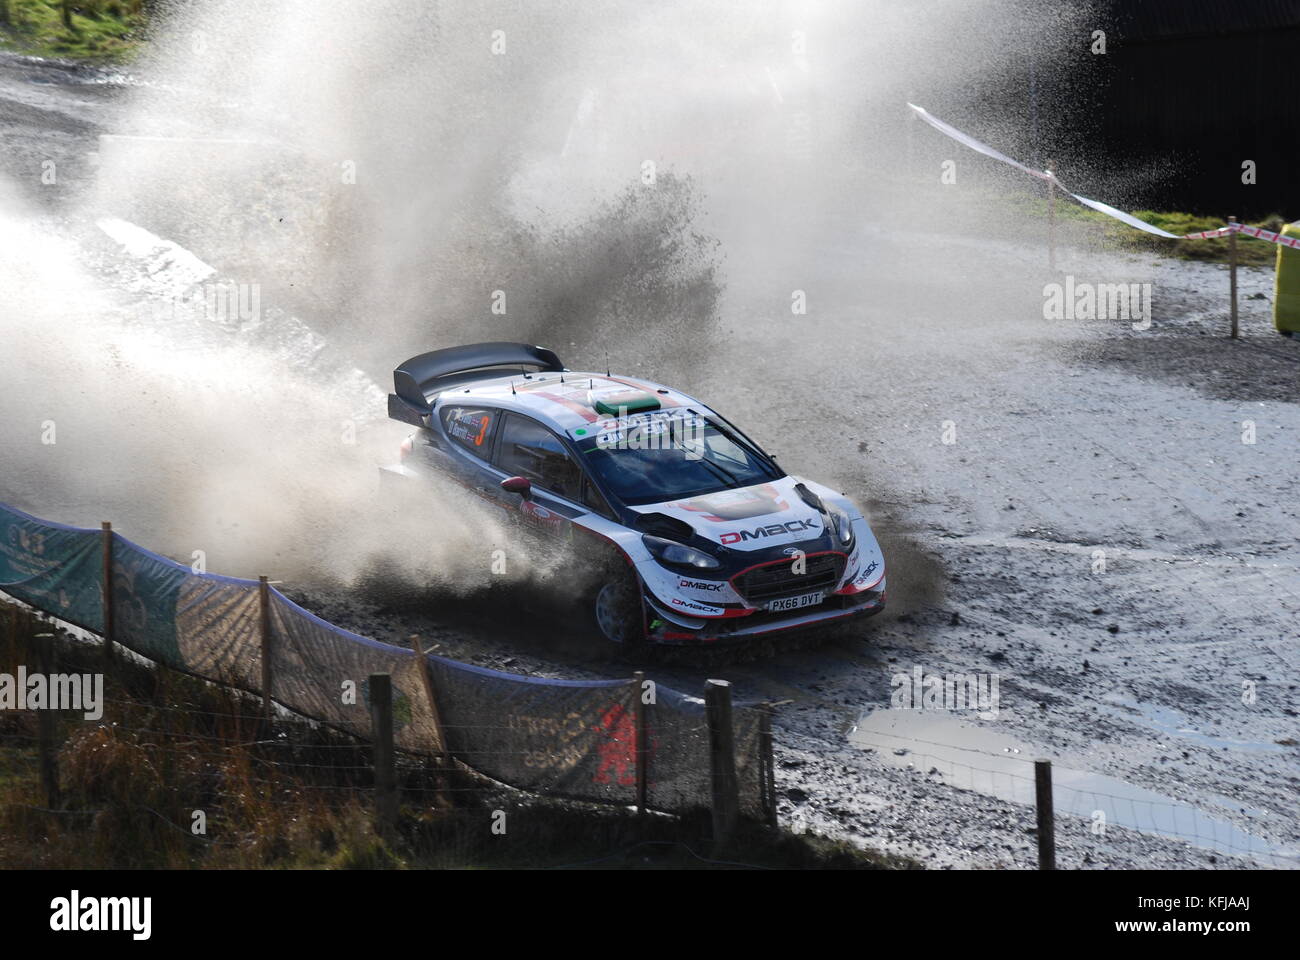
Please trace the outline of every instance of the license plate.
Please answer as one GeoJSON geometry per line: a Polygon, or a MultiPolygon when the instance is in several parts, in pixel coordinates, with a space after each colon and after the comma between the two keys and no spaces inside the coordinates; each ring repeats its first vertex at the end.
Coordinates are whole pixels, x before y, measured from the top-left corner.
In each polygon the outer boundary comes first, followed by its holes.
{"type": "Polygon", "coordinates": [[[766,609],[770,611],[786,611],[799,609],[821,603],[825,597],[821,591],[812,593],[774,600],[768,603],[766,609]]]}

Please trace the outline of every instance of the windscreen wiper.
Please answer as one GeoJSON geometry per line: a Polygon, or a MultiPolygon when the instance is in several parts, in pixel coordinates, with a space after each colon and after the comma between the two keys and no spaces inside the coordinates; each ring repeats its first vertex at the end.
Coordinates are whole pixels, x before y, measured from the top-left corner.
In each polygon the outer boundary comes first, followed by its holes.
{"type": "Polygon", "coordinates": [[[730,488],[736,488],[746,485],[741,483],[738,477],[720,465],[701,456],[700,462],[716,472],[727,482],[730,488]]]}
{"type": "MultiPolygon", "coordinates": [[[[755,456],[777,476],[784,475],[784,471],[779,467],[774,458],[763,450],[742,432],[719,415],[715,414],[710,417],[702,417],[706,422],[725,437],[742,448],[747,450],[755,456]]],[[[687,411],[697,416],[702,416],[689,407],[687,411]]]]}

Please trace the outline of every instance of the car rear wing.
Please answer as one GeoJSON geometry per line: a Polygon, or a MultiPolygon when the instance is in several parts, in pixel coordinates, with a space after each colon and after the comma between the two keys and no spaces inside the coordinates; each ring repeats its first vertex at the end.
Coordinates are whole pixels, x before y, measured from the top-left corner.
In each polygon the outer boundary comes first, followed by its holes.
{"type": "Polygon", "coordinates": [[[429,352],[406,360],[394,370],[394,393],[388,397],[388,417],[422,427],[430,411],[430,398],[442,389],[455,384],[502,375],[504,368],[532,368],[543,371],[564,371],[564,365],[553,351],[539,346],[510,342],[489,342],[448,348],[429,352]]]}

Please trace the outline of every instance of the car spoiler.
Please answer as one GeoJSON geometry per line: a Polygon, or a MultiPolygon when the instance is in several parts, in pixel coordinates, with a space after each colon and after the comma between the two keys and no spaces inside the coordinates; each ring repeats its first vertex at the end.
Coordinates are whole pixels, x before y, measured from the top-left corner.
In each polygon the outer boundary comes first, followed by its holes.
{"type": "Polygon", "coordinates": [[[430,397],[444,385],[501,375],[504,367],[519,368],[530,367],[545,371],[564,371],[563,363],[553,351],[539,346],[510,342],[489,342],[454,347],[428,352],[406,360],[394,370],[394,393],[388,397],[388,413],[391,418],[422,427],[430,411],[430,397]],[[463,376],[482,372],[480,376],[463,376]]]}

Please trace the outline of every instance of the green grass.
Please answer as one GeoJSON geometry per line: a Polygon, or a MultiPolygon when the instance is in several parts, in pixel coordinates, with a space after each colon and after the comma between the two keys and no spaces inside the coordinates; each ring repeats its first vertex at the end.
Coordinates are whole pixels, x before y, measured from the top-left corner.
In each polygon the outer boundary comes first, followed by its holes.
{"type": "MultiPolygon", "coordinates": [[[[1108,243],[1135,250],[1142,250],[1184,259],[1228,263],[1229,242],[1227,237],[1195,240],[1171,240],[1146,233],[1068,199],[1057,198],[1056,216],[1067,238],[1071,229],[1082,231],[1108,243]]],[[[1163,212],[1147,210],[1127,211],[1138,219],[1172,233],[1182,235],[1221,228],[1226,224],[1226,218],[1199,216],[1183,212],[1163,212]]],[[[1237,235],[1238,264],[1272,266],[1275,262],[1277,245],[1256,238],[1237,235]]],[[[1048,204],[1045,198],[1026,198],[1016,202],[1022,216],[1038,218],[1045,222],[1048,214],[1048,204]]],[[[1259,220],[1245,222],[1278,233],[1287,221],[1278,213],[1259,220]]]]}
{"type": "Polygon", "coordinates": [[[23,53],[50,58],[80,60],[104,63],[118,63],[130,60],[141,40],[147,16],[143,0],[76,0],[72,3],[71,30],[63,23],[62,0],[0,0],[0,6],[8,9],[8,25],[4,24],[0,10],[0,45],[23,53]]]}

